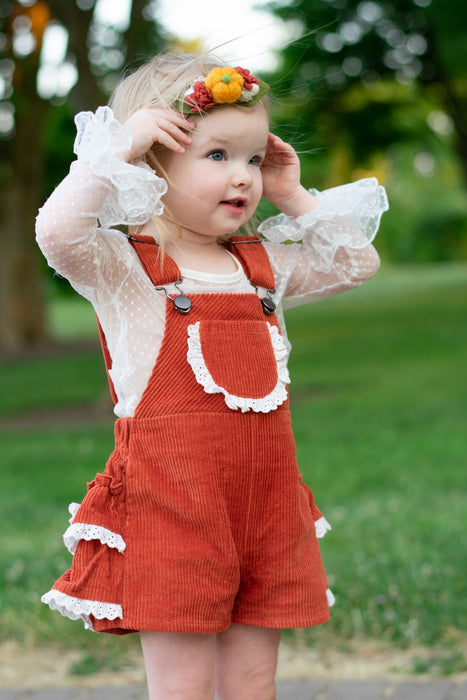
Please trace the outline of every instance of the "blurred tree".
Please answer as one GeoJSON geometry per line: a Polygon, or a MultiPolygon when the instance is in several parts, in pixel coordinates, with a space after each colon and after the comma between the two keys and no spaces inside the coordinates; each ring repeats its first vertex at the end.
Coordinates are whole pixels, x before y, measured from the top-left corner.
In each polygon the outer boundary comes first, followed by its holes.
{"type": "Polygon", "coordinates": [[[268,7],[285,21],[297,24],[299,38],[283,50],[283,68],[277,81],[281,88],[279,118],[290,123],[293,113],[328,146],[332,145],[334,159],[349,175],[357,163],[370,163],[375,152],[383,152],[389,144],[406,139],[412,140],[423,131],[441,134],[453,133],[456,149],[467,182],[467,44],[461,18],[465,12],[465,0],[275,0],[268,7]]]}
{"type": "Polygon", "coordinates": [[[94,109],[105,101],[120,70],[129,57],[144,60],[148,55],[165,48],[167,40],[155,19],[155,0],[128,0],[128,14],[117,19],[117,12],[125,3],[112,4],[112,20],[101,14],[103,0],[0,0],[0,242],[2,253],[0,257],[0,349],[14,349],[46,338],[48,332],[44,310],[43,292],[34,237],[34,220],[45,194],[45,176],[47,125],[54,122],[53,114],[67,102],[71,113],[83,109],[94,109]]]}

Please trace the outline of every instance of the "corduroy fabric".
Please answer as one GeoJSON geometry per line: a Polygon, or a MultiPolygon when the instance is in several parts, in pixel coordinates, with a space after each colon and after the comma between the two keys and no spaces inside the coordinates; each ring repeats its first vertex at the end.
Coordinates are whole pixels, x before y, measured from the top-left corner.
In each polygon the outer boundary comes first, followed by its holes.
{"type": "Polygon", "coordinates": [[[264,249],[258,237],[231,236],[226,243],[227,249],[238,258],[241,263],[247,277],[255,287],[262,287],[269,290],[273,290],[275,285],[273,272],[264,249]]]}
{"type": "MultiPolygon", "coordinates": [[[[311,626],[329,620],[326,592],[327,584],[313,522],[321,517],[309,488],[303,483],[299,474],[287,401],[269,413],[237,412],[228,408],[221,393],[207,394],[197,381],[187,359],[187,327],[200,321],[201,334],[210,350],[208,359],[221,380],[227,379],[233,390],[248,396],[261,395],[271,386],[274,363],[266,323],[278,324],[274,316],[265,318],[259,298],[253,293],[192,295],[192,309],[187,316],[176,312],[172,301],[167,300],[165,333],[156,365],[133,418],[118,419],[115,431],[116,446],[104,473],[93,481],[73,522],[95,523],[120,534],[127,545],[123,553],[95,540],[79,542],[71,570],[59,579],[53,588],[73,597],[122,605],[123,619],[91,619],[94,629],[119,634],[142,630],[217,633],[236,623],[278,628],[311,626]]],[[[156,284],[157,271],[150,245],[140,245],[137,251],[156,284]]],[[[258,266],[261,254],[249,260],[250,271],[258,266]]]]}
{"type": "Polygon", "coordinates": [[[268,395],[276,385],[278,373],[273,348],[270,342],[270,335],[264,317],[258,320],[240,321],[235,322],[222,320],[203,320],[200,324],[200,334],[203,356],[206,364],[215,382],[221,385],[230,393],[245,397],[259,398],[268,395]],[[251,353],[247,350],[259,347],[263,348],[260,362],[252,362],[251,353]],[[219,338],[227,339],[228,343],[219,343],[219,338]]]}
{"type": "Polygon", "coordinates": [[[177,265],[169,256],[162,256],[161,249],[155,242],[153,237],[140,235],[138,236],[132,236],[129,240],[139,257],[146,272],[157,286],[162,286],[181,279],[181,275],[177,265]]]}

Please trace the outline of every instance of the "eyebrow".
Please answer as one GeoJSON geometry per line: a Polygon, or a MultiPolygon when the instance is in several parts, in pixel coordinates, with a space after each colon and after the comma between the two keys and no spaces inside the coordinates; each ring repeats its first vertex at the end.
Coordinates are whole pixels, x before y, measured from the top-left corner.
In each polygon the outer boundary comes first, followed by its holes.
{"type": "MultiPolygon", "coordinates": [[[[230,143],[231,139],[229,136],[219,135],[207,134],[200,144],[201,147],[211,147],[224,146],[230,143]]],[[[260,146],[257,150],[267,150],[267,138],[265,143],[260,146]]]]}
{"type": "MultiPolygon", "coordinates": [[[[216,137],[211,136],[202,144],[200,144],[200,148],[204,150],[204,149],[208,148],[210,150],[218,148],[223,148],[229,144],[229,139],[222,137],[218,138],[216,137]]],[[[262,144],[258,145],[257,147],[252,149],[252,153],[262,153],[266,154],[267,150],[267,141],[262,144]]]]}

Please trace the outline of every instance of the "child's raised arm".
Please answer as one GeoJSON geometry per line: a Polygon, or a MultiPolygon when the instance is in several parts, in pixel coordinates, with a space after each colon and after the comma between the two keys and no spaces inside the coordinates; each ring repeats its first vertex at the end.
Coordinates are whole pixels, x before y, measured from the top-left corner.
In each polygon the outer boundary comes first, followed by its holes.
{"type": "Polygon", "coordinates": [[[288,216],[298,217],[319,206],[319,201],[314,197],[301,185],[300,174],[300,161],[293,147],[274,134],[270,133],[268,139],[268,145],[266,155],[261,167],[263,182],[263,196],[270,201],[282,212],[288,216]]]}
{"type": "Polygon", "coordinates": [[[375,273],[379,265],[379,258],[371,242],[376,234],[382,213],[387,210],[388,204],[384,189],[372,178],[331,189],[321,193],[314,190],[308,191],[300,184],[300,162],[293,148],[276,136],[270,134],[267,153],[262,165],[263,183],[263,195],[279,208],[283,213],[260,224],[259,231],[269,241],[266,245],[276,276],[277,299],[285,298],[285,307],[318,300],[333,295],[362,284],[375,273]],[[285,242],[297,242],[297,245],[273,245],[285,242]]]}
{"type": "Polygon", "coordinates": [[[151,168],[142,162],[131,164],[142,156],[157,142],[176,152],[181,152],[192,141],[186,132],[192,128],[190,122],[174,111],[151,109],[138,110],[123,126],[116,120],[108,107],[102,107],[94,114],[87,112],[77,114],[76,121],[78,131],[74,148],[79,159],[73,163],[69,174],[55,190],[40,211],[36,223],[37,240],[50,266],[66,278],[83,294],[92,301],[92,293],[102,277],[117,274],[118,251],[106,244],[106,240],[99,234],[98,227],[109,228],[118,224],[142,224],[162,211],[161,198],[167,188],[165,181],[157,176],[151,168]]]}

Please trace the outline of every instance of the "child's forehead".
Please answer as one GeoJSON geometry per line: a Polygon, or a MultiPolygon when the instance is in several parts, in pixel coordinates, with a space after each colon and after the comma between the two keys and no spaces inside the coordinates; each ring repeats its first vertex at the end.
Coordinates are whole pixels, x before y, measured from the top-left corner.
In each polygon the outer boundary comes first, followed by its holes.
{"type": "Polygon", "coordinates": [[[267,142],[269,127],[269,120],[266,111],[262,109],[226,107],[214,110],[197,120],[196,132],[199,141],[208,141],[215,140],[221,143],[235,142],[239,139],[258,142],[262,145],[267,142]]]}

